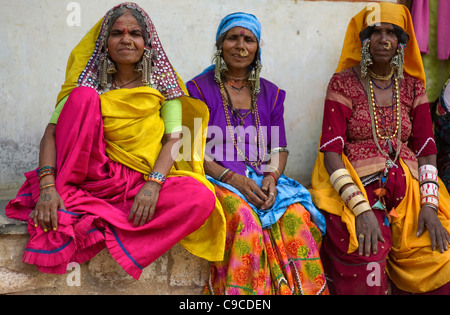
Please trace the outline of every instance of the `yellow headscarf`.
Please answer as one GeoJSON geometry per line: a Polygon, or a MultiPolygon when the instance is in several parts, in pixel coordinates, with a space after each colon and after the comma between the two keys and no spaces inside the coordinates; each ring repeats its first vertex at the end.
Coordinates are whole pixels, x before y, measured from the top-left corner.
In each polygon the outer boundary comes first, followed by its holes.
{"type": "Polygon", "coordinates": [[[157,77],[155,85],[167,100],[188,94],[185,84],[170,63],[159,40],[159,38],[153,23],[147,13],[136,4],[129,2],[125,2],[114,7],[102,18],[96,24],[83,38],[71,53],[67,64],[65,81],[57,98],[57,104],[72,91],[78,85],[94,87],[99,92],[98,75],[98,60],[101,53],[102,47],[105,43],[107,35],[106,25],[113,12],[117,9],[124,6],[138,10],[143,16],[146,22],[148,35],[151,40],[151,45],[158,49],[158,60],[155,66],[160,69],[164,69],[164,73],[157,77]],[[171,78],[177,76],[177,81],[171,78]]]}
{"type": "Polygon", "coordinates": [[[409,34],[410,38],[405,51],[404,71],[408,74],[420,80],[426,85],[426,78],[419,47],[416,39],[411,16],[408,8],[403,5],[385,2],[373,3],[366,6],[362,11],[352,18],[348,26],[340,59],[336,72],[352,67],[360,63],[361,59],[361,41],[359,35],[361,31],[374,24],[379,23],[390,23],[400,27],[409,34]]]}

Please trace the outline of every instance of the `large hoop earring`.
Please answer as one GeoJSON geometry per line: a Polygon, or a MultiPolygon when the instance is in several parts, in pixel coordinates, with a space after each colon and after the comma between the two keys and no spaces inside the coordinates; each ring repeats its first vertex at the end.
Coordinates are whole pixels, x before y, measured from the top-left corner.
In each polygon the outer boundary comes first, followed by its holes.
{"type": "Polygon", "coordinates": [[[369,67],[374,64],[373,63],[372,57],[370,54],[370,39],[367,39],[363,41],[363,43],[361,51],[361,63],[360,61],[361,69],[361,77],[363,78],[367,77],[369,67]]]}

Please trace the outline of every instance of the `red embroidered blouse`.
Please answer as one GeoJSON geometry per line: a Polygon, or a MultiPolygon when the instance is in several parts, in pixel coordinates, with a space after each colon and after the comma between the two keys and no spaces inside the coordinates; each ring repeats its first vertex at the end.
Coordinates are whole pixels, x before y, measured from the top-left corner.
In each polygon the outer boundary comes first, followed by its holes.
{"type": "MultiPolygon", "coordinates": [[[[353,68],[349,68],[333,75],[328,87],[325,103],[320,150],[324,152],[335,152],[340,154],[344,153],[352,164],[359,176],[363,177],[384,170],[386,159],[378,149],[374,141],[367,94],[364,86],[353,68]]],[[[432,123],[426,91],[421,81],[412,77],[405,73],[404,80],[399,80],[400,87],[401,113],[402,122],[401,129],[401,151],[399,156],[408,166],[413,176],[418,178],[418,168],[417,157],[437,154],[432,127],[432,123]]],[[[379,125],[385,124],[389,126],[396,115],[392,107],[385,107],[383,117],[378,116],[379,125]]],[[[378,139],[381,148],[387,153],[389,149],[386,140],[378,139]]],[[[397,135],[391,140],[394,151],[397,147],[397,135]]],[[[380,127],[380,134],[385,135],[384,131],[380,127]]]]}

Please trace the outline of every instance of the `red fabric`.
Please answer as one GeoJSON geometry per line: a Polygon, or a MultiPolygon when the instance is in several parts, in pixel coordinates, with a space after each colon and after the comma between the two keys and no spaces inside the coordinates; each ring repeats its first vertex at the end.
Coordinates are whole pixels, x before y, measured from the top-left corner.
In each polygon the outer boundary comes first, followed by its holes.
{"type": "MultiPolygon", "coordinates": [[[[390,228],[384,224],[386,214],[384,211],[374,209],[373,211],[377,218],[382,232],[385,243],[378,242],[378,253],[369,257],[361,256],[356,252],[348,254],[349,236],[348,230],[339,217],[328,213],[324,213],[327,225],[327,234],[323,240],[322,251],[322,259],[327,277],[331,279],[329,285],[331,294],[346,295],[380,295],[387,294],[389,285],[389,279],[385,272],[386,260],[392,245],[392,240],[390,228]],[[375,278],[370,274],[376,271],[380,271],[375,278]],[[371,281],[375,281],[376,285],[372,285],[371,281]]],[[[386,186],[386,191],[385,200],[387,209],[395,208],[402,200],[406,190],[406,183],[402,169],[397,162],[397,167],[390,168],[389,177],[386,186]]],[[[376,181],[369,184],[365,187],[370,205],[373,206],[380,198],[373,192],[380,187],[380,183],[376,181]]]]}
{"type": "Polygon", "coordinates": [[[99,98],[94,89],[83,87],[73,90],[60,116],[56,130],[57,168],[56,187],[64,202],[67,211],[58,210],[58,230],[45,233],[40,227],[35,228],[29,216],[39,197],[39,184],[36,170],[25,174],[26,181],[20,190],[17,197],[7,205],[6,212],[8,216],[15,219],[27,221],[30,238],[25,250],[23,262],[37,265],[42,272],[57,273],[65,273],[69,262],[85,262],[93,257],[106,246],[115,260],[134,278],[138,279],[143,269],[168,250],[179,241],[199,228],[206,220],[214,209],[215,201],[214,193],[191,177],[182,177],[168,178],[161,190],[153,220],[141,227],[135,227],[128,219],[128,214],[136,195],[145,182],[141,174],[109,159],[105,154],[105,144],[99,98]]]}
{"type": "MultiPolygon", "coordinates": [[[[374,142],[367,97],[365,89],[353,69],[347,69],[333,76],[329,84],[325,103],[321,143],[320,141],[321,151],[329,151],[339,153],[345,153],[351,162],[364,160],[375,157],[382,157],[374,142]],[[342,144],[343,139],[345,143],[345,150],[342,144]],[[347,106],[341,102],[348,102],[347,106]]],[[[420,156],[435,155],[437,151],[434,142],[427,141],[434,138],[431,117],[428,103],[418,104],[414,107],[415,99],[426,94],[425,89],[421,81],[405,74],[405,78],[401,83],[400,89],[402,114],[402,149],[400,155],[403,160],[416,160],[415,154],[420,152],[420,156]]],[[[390,119],[394,116],[391,108],[386,108],[385,119],[390,119]]],[[[393,144],[395,149],[397,137],[393,137],[393,144]]],[[[390,124],[391,120],[385,123],[390,124]]]]}

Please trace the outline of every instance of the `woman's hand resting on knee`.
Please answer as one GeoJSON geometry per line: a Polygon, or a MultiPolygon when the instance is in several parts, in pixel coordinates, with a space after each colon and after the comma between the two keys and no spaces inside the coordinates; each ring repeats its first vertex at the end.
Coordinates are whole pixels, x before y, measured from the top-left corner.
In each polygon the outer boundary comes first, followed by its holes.
{"type": "Polygon", "coordinates": [[[155,182],[150,181],[146,182],[135,197],[128,219],[131,221],[133,220],[133,224],[135,227],[142,226],[151,221],[153,217],[156,207],[157,202],[159,197],[159,192],[162,186],[155,182]]]}
{"type": "Polygon", "coordinates": [[[42,229],[46,232],[53,229],[55,232],[58,227],[58,219],[57,212],[59,209],[66,210],[64,203],[62,199],[56,190],[54,186],[52,186],[41,190],[39,198],[36,204],[35,209],[30,215],[34,222],[35,227],[41,226],[42,229]]]}

